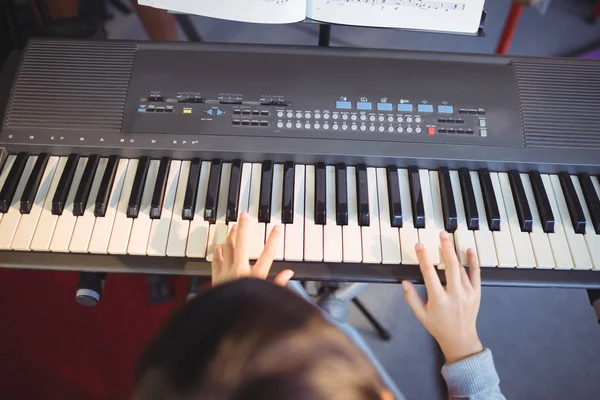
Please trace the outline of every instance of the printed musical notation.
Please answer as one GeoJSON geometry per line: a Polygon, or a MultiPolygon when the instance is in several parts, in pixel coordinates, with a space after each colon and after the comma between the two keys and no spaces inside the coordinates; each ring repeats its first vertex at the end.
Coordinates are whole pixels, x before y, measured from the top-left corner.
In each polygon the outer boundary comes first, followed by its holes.
{"type": "Polygon", "coordinates": [[[427,10],[458,11],[463,11],[465,8],[465,3],[429,0],[327,0],[327,4],[338,4],[342,5],[348,3],[369,5],[375,7],[379,6],[382,9],[390,9],[398,10],[402,7],[414,7],[427,10]]]}

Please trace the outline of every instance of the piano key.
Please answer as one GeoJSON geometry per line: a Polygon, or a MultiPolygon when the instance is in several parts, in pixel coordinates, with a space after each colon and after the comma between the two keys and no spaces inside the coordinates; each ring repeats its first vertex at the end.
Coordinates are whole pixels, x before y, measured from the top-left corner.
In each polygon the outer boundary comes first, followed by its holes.
{"type": "MultiPolygon", "coordinates": [[[[591,229],[595,231],[596,234],[600,234],[600,201],[598,193],[595,188],[592,179],[589,174],[584,172],[578,175],[582,191],[587,208],[590,217],[587,221],[591,229]]],[[[594,177],[597,181],[598,178],[594,177]]]]}
{"type": "MultiPolygon", "coordinates": [[[[401,254],[399,236],[399,232],[397,228],[392,226],[392,222],[389,197],[388,190],[388,169],[384,168],[377,168],[377,181],[379,221],[380,226],[382,261],[385,264],[401,264],[401,254]]],[[[326,249],[328,244],[326,239],[325,243],[326,249]]]]}
{"type": "Polygon", "coordinates": [[[265,161],[262,165],[262,172],[260,193],[258,218],[259,222],[266,223],[270,222],[271,213],[271,209],[273,177],[273,161],[265,161]]]}
{"type": "Polygon", "coordinates": [[[315,218],[316,188],[316,168],[312,165],[307,165],[305,169],[306,173],[305,183],[305,187],[304,242],[304,261],[314,261],[318,262],[323,260],[323,229],[322,225],[316,223],[315,218]]]}
{"type": "Polygon", "coordinates": [[[536,268],[554,268],[555,264],[548,236],[544,231],[535,199],[534,189],[529,174],[521,173],[521,179],[530,210],[532,214],[532,229],[529,235],[536,262],[536,268]]]}
{"type": "Polygon", "coordinates": [[[73,207],[73,212],[75,216],[79,216],[83,215],[87,207],[91,188],[93,183],[100,158],[98,155],[91,155],[88,160],[75,196],[73,207]]]}
{"type": "Polygon", "coordinates": [[[337,225],[343,226],[348,225],[348,218],[349,220],[348,211],[348,186],[346,173],[347,169],[344,163],[338,163],[336,166],[336,190],[335,194],[336,202],[336,221],[337,225]]]}
{"type": "Polygon", "coordinates": [[[407,169],[398,169],[399,187],[402,208],[403,222],[402,228],[399,228],[400,237],[401,253],[402,263],[406,265],[418,265],[419,263],[416,255],[415,246],[418,242],[418,232],[414,225],[414,220],[412,215],[412,211],[410,194],[409,175],[407,169]]]}
{"type": "Polygon", "coordinates": [[[441,196],[445,230],[453,234],[457,227],[457,212],[451,182],[449,170],[445,167],[441,167],[438,172],[440,191],[441,196]]]}
{"type": "MultiPolygon", "coordinates": [[[[184,257],[186,252],[187,241],[189,233],[190,221],[183,218],[183,209],[187,191],[191,166],[192,161],[182,161],[177,185],[171,220],[169,229],[167,242],[166,255],[172,257],[184,257]]],[[[193,185],[197,187],[197,180],[193,185]]],[[[199,168],[195,169],[199,172],[199,168]]],[[[191,208],[195,208],[194,204],[191,208]]]]}
{"type": "MultiPolygon", "coordinates": [[[[252,174],[252,163],[244,163],[242,166],[240,180],[240,189],[238,194],[237,205],[237,214],[235,217],[234,221],[238,221],[241,213],[244,212],[248,212],[250,197],[252,174]]],[[[235,224],[228,222],[228,235],[231,230],[235,224]]]]}
{"type": "MultiPolygon", "coordinates": [[[[62,214],[57,218],[50,245],[49,250],[53,252],[68,252],[68,250],[77,218],[73,213],[73,207],[75,196],[88,160],[88,157],[81,157],[78,160],[68,194],[64,203],[62,214]]],[[[63,178],[67,172],[68,160],[63,174],[63,178]]],[[[58,204],[53,201],[53,208],[58,204]]],[[[60,189],[60,182],[57,190],[60,189]]],[[[63,180],[61,176],[61,182],[63,180]]],[[[56,196],[53,198],[56,200],[56,196]]]]}
{"type": "Polygon", "coordinates": [[[536,171],[532,171],[528,173],[535,200],[535,203],[540,220],[542,228],[545,233],[552,233],[554,230],[554,218],[542,180],[540,173],[536,171]]]}
{"type": "Polygon", "coordinates": [[[248,213],[250,217],[249,225],[250,239],[248,246],[249,251],[248,255],[251,260],[258,259],[263,251],[265,240],[266,224],[262,223],[258,221],[258,215],[260,203],[260,194],[262,174],[262,163],[253,163],[251,169],[251,173],[250,194],[248,206],[248,213]]]}
{"type": "Polygon", "coordinates": [[[348,218],[347,225],[344,225],[342,229],[343,249],[343,262],[362,262],[362,256],[361,231],[358,220],[358,212],[356,180],[356,167],[346,167],[346,174],[347,204],[348,218]]]}
{"type": "Polygon", "coordinates": [[[436,223],[433,205],[432,192],[430,180],[430,173],[426,170],[419,170],[419,176],[422,200],[424,208],[424,213],[425,219],[424,228],[420,228],[417,230],[419,239],[419,242],[423,244],[429,255],[429,257],[433,265],[437,265],[441,262],[440,257],[439,234],[442,229],[443,231],[443,225],[438,228],[436,223]]]}
{"type": "Polygon", "coordinates": [[[198,193],[195,206],[195,213],[190,224],[186,252],[186,257],[204,258],[206,254],[208,244],[209,228],[209,224],[204,218],[206,194],[208,187],[208,183],[210,175],[211,165],[211,161],[204,161],[201,165],[198,181],[193,183],[197,188],[198,193]]]}
{"type": "Polygon", "coordinates": [[[286,224],[293,223],[294,211],[294,201],[295,195],[294,191],[295,187],[294,183],[295,171],[293,162],[285,162],[284,165],[283,186],[282,207],[282,212],[281,219],[282,223],[286,224]]]}
{"type": "Polygon", "coordinates": [[[511,190],[520,226],[523,232],[531,232],[533,222],[531,212],[525,194],[523,186],[519,172],[515,170],[510,170],[508,174],[511,190]]]}
{"type": "MultiPolygon", "coordinates": [[[[222,171],[222,163],[220,159],[216,159],[211,162],[211,167],[208,186],[206,194],[205,207],[204,219],[213,225],[216,222],[217,214],[217,209],[219,197],[222,171]]],[[[226,175],[229,177],[229,174],[226,175]]],[[[228,178],[227,182],[229,182],[228,178]]],[[[226,207],[225,203],[224,207],[226,207]]]]}
{"type": "MultiPolygon", "coordinates": [[[[499,207],[497,200],[497,194],[495,193],[489,171],[486,168],[479,170],[479,179],[483,197],[483,203],[487,219],[488,228],[492,231],[499,231],[500,229],[501,223],[499,207]]],[[[483,214],[479,213],[481,217],[483,214]]]]}
{"type": "Polygon", "coordinates": [[[151,201],[150,216],[151,219],[160,219],[161,217],[167,182],[168,178],[171,175],[169,174],[171,163],[171,157],[163,157],[160,161],[159,167],[151,201]]]}
{"type": "Polygon", "coordinates": [[[498,267],[505,267],[514,268],[518,263],[516,254],[512,244],[513,241],[506,207],[505,206],[498,173],[490,173],[490,179],[498,208],[499,222],[499,230],[493,232],[494,243],[496,248],[496,252],[498,259],[498,267]]]}
{"type": "Polygon", "coordinates": [[[183,201],[182,216],[182,220],[191,220],[194,218],[195,210],[195,206],[197,202],[198,190],[198,185],[201,168],[202,164],[199,158],[193,158],[190,163],[189,172],[187,176],[188,181],[186,187],[185,197],[183,201]]]}
{"type": "Polygon", "coordinates": [[[129,207],[131,193],[134,186],[139,164],[139,159],[130,159],[127,165],[127,170],[119,198],[114,222],[110,236],[108,247],[108,254],[126,254],[129,242],[132,225],[134,220],[127,215],[129,207]]]}
{"type": "MultiPolygon", "coordinates": [[[[207,261],[212,262],[216,245],[217,246],[226,242],[228,231],[228,227],[226,221],[226,213],[227,199],[231,169],[231,163],[223,163],[220,167],[221,171],[220,180],[220,185],[218,193],[216,197],[217,202],[216,207],[215,223],[210,225],[209,228],[208,245],[206,257],[207,261]]],[[[213,162],[213,168],[211,168],[211,175],[214,168],[214,160],[213,162]]],[[[210,176],[209,179],[209,186],[208,190],[210,191],[210,176]]]]}
{"type": "Polygon", "coordinates": [[[370,222],[369,208],[369,200],[368,191],[369,189],[367,179],[367,170],[365,164],[359,164],[356,168],[356,178],[357,198],[358,216],[358,220],[359,226],[369,226],[370,222]]]}
{"type": "Polygon", "coordinates": [[[294,171],[293,210],[293,222],[285,225],[285,238],[284,259],[287,261],[302,261],[304,252],[304,212],[305,178],[305,165],[295,165],[294,171]]]}
{"type": "Polygon", "coordinates": [[[68,157],[67,162],[56,190],[52,202],[52,214],[58,216],[62,215],[72,184],[80,158],[78,154],[70,154],[68,157]]]}
{"type": "Polygon", "coordinates": [[[160,160],[151,160],[149,164],[141,201],[138,215],[133,222],[127,253],[131,255],[146,255],[149,236],[152,224],[150,216],[150,209],[159,168],[160,166],[160,160]]]}
{"type": "Polygon", "coordinates": [[[226,216],[226,220],[228,224],[233,221],[234,222],[238,220],[238,202],[239,198],[240,188],[242,169],[242,165],[241,160],[235,160],[232,164],[231,171],[228,196],[226,216]]]}
{"type": "MultiPolygon", "coordinates": [[[[283,193],[283,184],[284,168],[283,164],[274,164],[273,169],[273,174],[271,198],[270,223],[268,223],[266,233],[266,238],[268,238],[274,227],[281,224],[282,205],[283,193]]],[[[276,260],[283,260],[284,255],[285,237],[285,229],[282,229],[281,239],[274,258],[276,260]]]]}
{"type": "MultiPolygon", "coordinates": [[[[595,229],[588,229],[584,235],[585,240],[592,263],[593,269],[600,269],[600,235],[596,234],[595,229]]],[[[586,220],[586,224],[591,227],[592,226],[591,216],[586,205],[586,203],[582,187],[576,175],[572,175],[571,178],[576,194],[580,203],[582,203],[584,216],[586,220]]]]}
{"type": "Polygon", "coordinates": [[[148,244],[147,251],[147,255],[152,256],[166,256],[167,246],[169,237],[169,233],[175,200],[181,168],[181,161],[175,160],[170,162],[164,193],[164,199],[161,206],[162,210],[160,214],[160,219],[153,219],[148,244]]]}
{"type": "MultiPolygon", "coordinates": [[[[11,198],[11,202],[8,204],[9,208],[7,209],[3,218],[0,222],[0,249],[6,250],[10,249],[15,234],[22,216],[20,209],[20,199],[37,160],[37,156],[28,156],[24,167],[21,174],[19,174],[18,184],[14,190],[10,189],[7,193],[6,199],[11,198]]],[[[17,159],[11,170],[13,170],[18,160],[17,159]]],[[[8,182],[8,179],[5,186],[8,182]]]]}
{"type": "MultiPolygon", "coordinates": [[[[29,213],[22,215],[11,246],[12,250],[19,250],[26,251],[30,250],[31,243],[43,209],[45,201],[52,186],[53,182],[58,183],[58,179],[55,179],[57,169],[60,159],[59,157],[45,157],[45,162],[46,166],[42,174],[39,179],[39,184],[36,191],[36,195],[29,207],[29,213]]],[[[39,165],[40,155],[35,165],[39,165]]]]}
{"type": "Polygon", "coordinates": [[[462,265],[467,265],[467,250],[470,248],[476,251],[476,246],[473,231],[469,229],[468,222],[467,224],[465,209],[462,205],[465,204],[465,200],[462,196],[461,182],[460,179],[459,172],[455,170],[450,171],[450,176],[454,199],[455,203],[458,204],[457,211],[457,228],[454,233],[455,247],[460,261],[462,265]]]}
{"type": "Polygon", "coordinates": [[[479,230],[479,215],[474,195],[473,184],[471,180],[471,176],[469,170],[466,168],[460,168],[458,172],[459,175],[460,187],[463,200],[464,211],[466,215],[466,223],[468,230],[479,230]]]}
{"type": "Polygon", "coordinates": [[[414,167],[409,167],[408,172],[410,191],[411,203],[413,219],[413,224],[415,228],[421,229],[426,227],[425,222],[425,215],[422,190],[420,182],[420,177],[418,168],[414,167]]]}
{"type": "Polygon", "coordinates": [[[564,223],[561,218],[550,177],[551,176],[545,174],[541,176],[542,182],[549,201],[549,205],[552,211],[554,218],[554,232],[548,234],[550,244],[557,269],[571,269],[575,266],[571,255],[569,243],[568,243],[565,232],[564,223]]]}
{"type": "Polygon", "coordinates": [[[95,204],[94,213],[96,217],[104,217],[107,209],[118,168],[120,164],[120,159],[118,155],[114,155],[109,157],[96,199],[95,200],[95,204]]]}
{"type": "Polygon", "coordinates": [[[16,157],[12,165],[9,173],[0,191],[0,213],[7,213],[11,206],[18,186],[23,179],[23,175],[26,165],[30,159],[29,153],[21,152],[16,157]]]}
{"type": "MultiPolygon", "coordinates": [[[[6,160],[4,164],[3,169],[0,170],[0,188],[1,190],[3,186],[8,177],[8,176],[16,158],[16,155],[9,155],[6,160]]],[[[4,214],[0,212],[0,221],[1,221],[4,214]]]]}
{"type": "Polygon", "coordinates": [[[132,189],[131,189],[127,211],[128,218],[137,218],[139,214],[141,206],[142,197],[146,186],[146,182],[151,161],[149,157],[144,156],[139,159],[137,163],[137,169],[132,189]]]}
{"type": "Polygon", "coordinates": [[[386,169],[387,184],[388,198],[390,212],[390,216],[391,226],[398,228],[402,227],[403,220],[401,203],[400,192],[398,184],[398,170],[396,166],[388,166],[386,169]]]}
{"type": "Polygon", "coordinates": [[[570,213],[562,187],[562,182],[558,175],[550,175],[549,177],[557,207],[562,223],[572,259],[574,265],[574,269],[592,269],[592,261],[586,245],[584,235],[577,234],[571,220],[570,213]]]}
{"type": "Polygon", "coordinates": [[[586,222],[584,214],[576,194],[569,174],[563,171],[558,174],[562,189],[562,192],[564,196],[569,213],[571,222],[573,226],[575,233],[584,234],[586,230],[586,222]]]}
{"type": "MultiPolygon", "coordinates": [[[[440,180],[438,171],[429,171],[429,177],[434,220],[435,220],[436,240],[436,245],[437,251],[433,250],[429,253],[430,258],[432,259],[432,264],[437,265],[439,269],[444,269],[443,261],[441,251],[441,244],[439,238],[440,232],[445,231],[445,227],[442,202],[440,187],[440,180]],[[433,261],[435,259],[437,263],[433,261]]],[[[453,244],[454,239],[453,235],[449,234],[453,244]]]]}
{"type": "MultiPolygon", "coordinates": [[[[596,197],[600,199],[600,178],[595,176],[591,176],[591,178],[592,184],[595,190],[596,196],[596,197]]],[[[600,232],[595,232],[599,234],[600,234],[600,232]]]]}
{"type": "Polygon", "coordinates": [[[324,163],[317,163],[316,166],[315,198],[315,214],[314,219],[316,224],[322,225],[326,224],[327,217],[326,196],[326,167],[324,163]]]}
{"type": "MultiPolygon", "coordinates": [[[[45,173],[49,158],[49,154],[43,153],[38,155],[36,162],[20,199],[20,212],[23,214],[29,214],[36,198],[42,177],[45,173]]],[[[42,203],[45,199],[41,199],[42,203]]]]}
{"type": "MultiPolygon", "coordinates": [[[[103,254],[107,255],[111,236],[115,222],[121,197],[127,199],[127,193],[122,193],[125,184],[129,161],[128,159],[120,159],[112,155],[108,160],[104,175],[101,182],[95,206],[95,212],[96,220],[88,248],[89,253],[103,254]],[[100,192],[109,187],[111,188],[106,193],[106,197],[100,192]],[[114,172],[112,170],[112,160],[116,161],[114,172]],[[103,214],[96,213],[101,210],[103,214]]],[[[128,219],[125,214],[125,219],[128,219]]],[[[131,175],[133,180],[133,173],[131,175]]]]}
{"type": "MultiPolygon", "coordinates": [[[[95,202],[86,200],[86,207],[83,211],[82,215],[77,218],[69,248],[69,252],[87,252],[92,235],[96,219],[94,214],[95,202]]],[[[92,183],[90,190],[86,196],[89,198],[95,199],[97,196],[106,167],[108,160],[107,158],[101,158],[98,163],[94,176],[91,177],[92,183]]],[[[88,158],[88,164],[90,162],[88,158]]]]}
{"type": "MultiPolygon", "coordinates": [[[[498,261],[492,232],[489,228],[487,218],[483,217],[485,213],[484,198],[479,175],[476,171],[471,171],[470,174],[475,202],[477,209],[478,215],[481,216],[479,220],[479,229],[474,232],[474,236],[479,264],[483,267],[494,267],[498,265],[498,261]]],[[[489,182],[491,186],[491,180],[489,182]]]]}
{"type": "Polygon", "coordinates": [[[326,166],[325,171],[326,175],[325,179],[326,189],[325,199],[326,203],[326,222],[323,228],[324,246],[324,251],[323,258],[325,262],[341,262],[343,258],[342,243],[342,227],[337,225],[336,204],[336,166],[326,166]]]}
{"type": "Polygon", "coordinates": [[[367,188],[370,222],[369,226],[362,226],[361,230],[362,248],[362,263],[382,263],[382,256],[380,222],[377,189],[377,177],[375,168],[370,167],[366,169],[367,175],[367,188]]]}
{"type": "MultiPolygon", "coordinates": [[[[508,173],[499,173],[498,178],[506,212],[513,246],[517,261],[517,268],[532,268],[536,266],[535,258],[528,232],[522,230],[523,226],[522,221],[526,221],[526,218],[520,220],[518,215],[516,203],[517,202],[516,195],[513,199],[513,190],[511,185],[511,181],[517,181],[510,179],[508,173]]],[[[528,205],[522,202],[520,206],[524,212],[528,205]]],[[[531,222],[531,215],[529,210],[529,215],[523,214],[524,218],[528,216],[531,222]]],[[[522,185],[514,187],[518,190],[523,189],[522,185]]],[[[518,182],[520,184],[520,178],[517,174],[518,182]]],[[[526,202],[526,198],[520,200],[526,202]]],[[[524,189],[522,194],[524,198],[524,189]]]]}

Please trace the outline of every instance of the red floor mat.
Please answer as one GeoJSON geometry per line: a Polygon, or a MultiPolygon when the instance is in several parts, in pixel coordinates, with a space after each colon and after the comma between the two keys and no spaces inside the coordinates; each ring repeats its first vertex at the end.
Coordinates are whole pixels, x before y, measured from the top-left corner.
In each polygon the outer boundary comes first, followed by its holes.
{"type": "Polygon", "coordinates": [[[78,274],[72,272],[11,270],[0,270],[0,399],[124,399],[129,397],[131,386],[131,370],[145,344],[176,305],[183,302],[187,294],[189,278],[183,277],[172,278],[176,296],[175,301],[159,306],[151,306],[148,301],[148,289],[145,276],[112,274],[108,276],[102,299],[96,307],[86,308],[75,303],[74,296],[78,274]]]}

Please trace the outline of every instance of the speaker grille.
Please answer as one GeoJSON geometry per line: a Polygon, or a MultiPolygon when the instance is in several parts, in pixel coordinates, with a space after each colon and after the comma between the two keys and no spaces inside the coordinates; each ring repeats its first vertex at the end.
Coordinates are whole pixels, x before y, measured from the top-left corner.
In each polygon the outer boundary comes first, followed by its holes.
{"type": "Polygon", "coordinates": [[[104,41],[100,42],[89,42],[46,40],[33,40],[28,44],[13,87],[13,92],[7,109],[6,128],[71,130],[82,129],[108,131],[120,131],[122,123],[128,86],[137,46],[133,43],[104,41]]]}

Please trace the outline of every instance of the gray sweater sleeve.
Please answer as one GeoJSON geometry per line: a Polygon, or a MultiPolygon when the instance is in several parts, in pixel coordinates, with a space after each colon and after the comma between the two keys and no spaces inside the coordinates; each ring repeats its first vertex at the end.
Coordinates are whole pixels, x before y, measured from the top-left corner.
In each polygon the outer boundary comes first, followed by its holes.
{"type": "Polygon", "coordinates": [[[442,369],[442,374],[447,384],[450,399],[489,400],[505,400],[504,396],[501,392],[499,385],[500,381],[494,365],[492,354],[489,349],[485,349],[484,351],[462,360],[449,364],[444,365],[442,369]]]}

